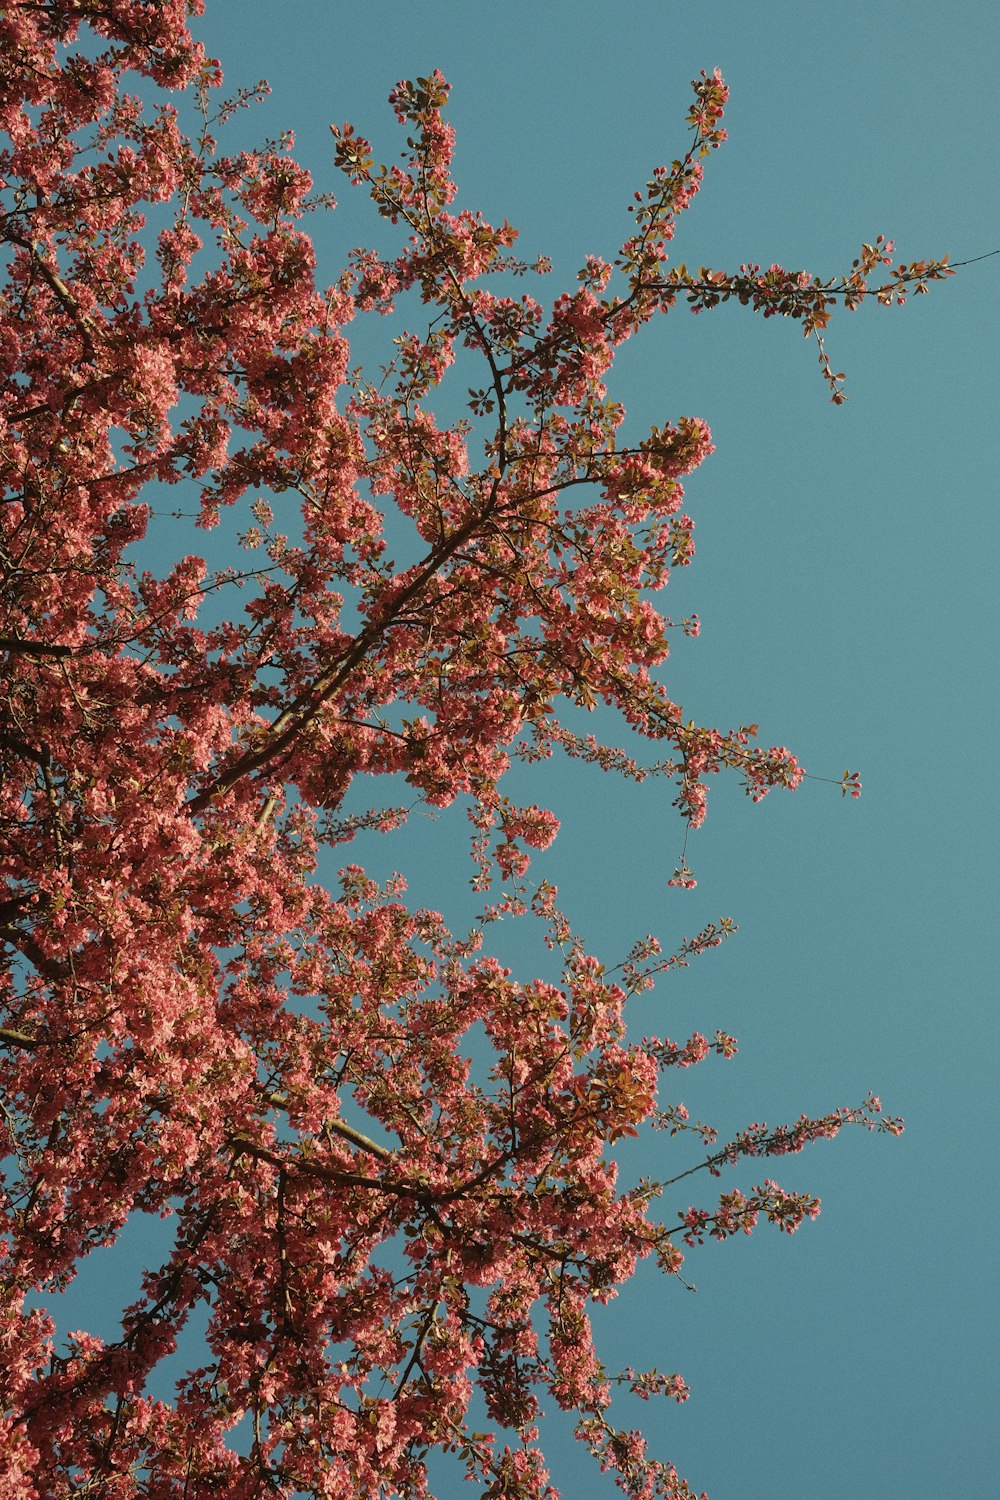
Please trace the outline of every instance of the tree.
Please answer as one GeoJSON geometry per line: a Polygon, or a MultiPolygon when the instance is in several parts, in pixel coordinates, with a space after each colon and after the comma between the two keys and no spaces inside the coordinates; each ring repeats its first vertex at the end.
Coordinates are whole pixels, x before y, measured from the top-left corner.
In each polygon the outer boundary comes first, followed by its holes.
{"type": "MultiPolygon", "coordinates": [[[[588,256],[575,289],[544,307],[520,287],[547,266],[514,258],[515,230],[452,206],[445,82],[437,75],[396,86],[389,99],[408,134],[403,166],[382,168],[350,125],[334,129],[336,164],[370,196],[400,242],[394,251],[358,250],[333,286],[318,287],[304,215],[330,207],[279,140],[254,153],[221,154],[215,134],[254,93],[215,104],[220,75],[185,29],[186,5],[60,0],[7,6],[2,26],[6,282],[2,300],[3,839],[4,1389],[0,1468],[11,1496],[421,1495],[428,1453],[446,1449],[496,1497],[551,1494],[534,1430],[542,1400],[577,1414],[579,1438],[630,1495],[688,1495],[686,1483],[609,1420],[613,1388],[685,1399],[680,1375],[604,1369],[592,1344],[587,1306],[610,1298],[644,1256],[680,1277],[685,1247],[769,1221],[792,1232],[819,1204],[770,1180],[702,1207],[655,1206],[676,1178],[619,1188],[613,1146],[645,1125],[701,1135],[711,1176],[740,1159],[786,1155],[853,1122],[896,1132],[876,1101],[722,1143],[658,1095],[664,1071],[736,1051],[731,1036],[633,1039],[626,1030],[628,998],[728,934],[719,923],[666,958],[648,938],[610,973],[574,934],[549,883],[529,881],[529,854],[554,838],[554,816],[503,791],[509,764],[567,752],[624,777],[664,776],[689,827],[703,821],[707,777],[732,770],[754,799],[805,774],[785,747],[756,748],[754,725],[723,733],[688,722],[660,680],[671,626],[649,597],[693,552],[681,481],[712,448],[705,422],[681,416],[628,445],[605,381],[619,346],[655,316],[730,301],[801,320],[836,402],[844,399],[822,339],[835,303],[895,302],[950,273],[945,260],[896,265],[880,237],[838,281],[746,265],[734,274],[668,265],[667,246],[722,131],[726,87],[718,73],[695,80],[688,152],[635,193],[631,231],[613,263],[588,256]],[[412,807],[467,806],[483,920],[466,935],[349,865],[333,890],[322,879],[323,850],[404,821],[407,807],[347,803],[361,773],[405,779],[412,807]],[[137,1212],[171,1217],[176,1243],[109,1345],[80,1331],[64,1346],[31,1297],[57,1290],[137,1212]],[[246,566],[217,569],[178,549],[165,576],[142,570],[144,541],[178,483],[199,499],[199,527],[241,527],[246,566]],[[562,966],[560,983],[515,980],[487,951],[490,922],[504,915],[541,923],[562,966]],[[397,333],[384,372],[352,369],[345,328],[362,313],[394,314],[399,299],[422,329],[397,333]],[[189,1371],[169,1404],[146,1387],[198,1306],[209,1307],[210,1365],[189,1371]],[[582,715],[602,703],[652,745],[652,767],[583,731],[582,715]],[[446,421],[427,404],[453,364],[474,382],[461,415],[446,421]],[[476,1392],[500,1437],[472,1431],[468,1405],[476,1392]],[[482,1070],[465,1057],[473,1032],[491,1049],[482,1070]],[[164,91],[195,101],[192,130],[164,91]]],[[[694,880],[682,854],[672,882],[694,880]]]]}

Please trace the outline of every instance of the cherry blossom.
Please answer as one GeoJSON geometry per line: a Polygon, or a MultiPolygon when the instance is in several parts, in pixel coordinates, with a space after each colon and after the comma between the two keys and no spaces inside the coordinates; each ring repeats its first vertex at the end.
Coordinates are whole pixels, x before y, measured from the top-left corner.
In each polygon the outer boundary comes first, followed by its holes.
{"type": "MultiPolygon", "coordinates": [[[[647,1127],[717,1145],[671,1096],[677,1070],[736,1053],[731,1035],[635,1038],[630,1000],[735,930],[724,918],[665,957],[651,936],[611,969],[588,949],[530,863],[559,833],[552,811],[508,796],[507,771],[565,752],[629,781],[660,777],[690,830],[705,820],[711,776],[736,773],[754,801],[805,776],[791,750],[756,746],[756,725],[714,730],[688,720],[665,686],[669,630],[698,635],[696,614],[674,624],[654,599],[695,552],[682,481],[713,451],[707,422],[675,413],[634,442],[606,383],[620,345],[681,303],[700,313],[726,301],[801,321],[838,403],[844,395],[822,340],[835,304],[894,303],[952,272],[945,259],[896,264],[881,235],[834,281],[774,266],[690,272],[666,250],[717,146],[728,92],[719,71],[695,79],[688,151],[635,193],[620,250],[585,257],[576,287],[543,298],[548,262],[517,259],[515,229],[458,204],[442,75],[397,83],[388,102],[407,134],[403,163],[384,167],[352,125],[334,126],[334,169],[370,196],[397,250],[357,247],[333,285],[320,285],[309,219],[334,201],[293,159],[291,137],[226,155],[226,123],[262,90],[222,99],[220,70],[189,32],[202,0],[12,0],[0,17],[4,285],[0,294],[0,562],[3,568],[0,864],[3,1300],[0,1306],[0,1487],[11,1499],[429,1495],[428,1455],[442,1451],[490,1497],[555,1497],[536,1426],[545,1409],[573,1411],[581,1443],[631,1497],[693,1495],[672,1466],[608,1419],[614,1390],[686,1400],[682,1375],[605,1370],[589,1321],[648,1257],[676,1278],[692,1243],[750,1232],[761,1218],[792,1233],[820,1204],[769,1179],[693,1208],[678,1180],[796,1151],[851,1124],[898,1132],[876,1099],[774,1129],[759,1123],[665,1182],[621,1183],[615,1145],[647,1127]],[[402,876],[380,885],[355,863],[326,878],[342,843],[460,803],[469,817],[475,888],[492,896],[471,933],[409,903],[402,876]],[[46,1306],[137,1215],[161,1216],[174,1236],[108,1339],[57,1328],[46,1306]],[[541,927],[555,962],[549,977],[518,978],[489,952],[490,921],[510,915],[541,927]],[[382,372],[354,368],[350,324],[375,312],[392,332],[382,372]],[[201,1317],[208,1351],[165,1399],[155,1377],[201,1317]],[[435,416],[434,391],[454,376],[470,397],[459,421],[435,416]],[[233,542],[227,566],[208,564],[205,531],[233,542]],[[469,1407],[481,1397],[490,1427],[474,1431],[469,1407]]],[[[694,885],[684,848],[669,885],[694,885]]]]}

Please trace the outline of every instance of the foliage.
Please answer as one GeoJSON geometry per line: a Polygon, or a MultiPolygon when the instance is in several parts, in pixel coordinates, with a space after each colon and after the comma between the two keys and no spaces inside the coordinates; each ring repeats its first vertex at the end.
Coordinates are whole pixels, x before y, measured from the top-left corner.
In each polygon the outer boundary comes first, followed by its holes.
{"type": "MultiPolygon", "coordinates": [[[[385,168],[350,125],[334,128],[336,162],[401,238],[394,255],[359,248],[332,286],[319,286],[305,214],[330,210],[281,139],[254,153],[222,154],[215,135],[258,91],[216,104],[220,74],[185,29],[198,0],[56,0],[10,3],[1,17],[5,285],[0,303],[4,714],[0,735],[4,1295],[0,1471],[8,1497],[423,1496],[429,1453],[445,1449],[496,1498],[552,1496],[535,1426],[545,1401],[577,1414],[577,1435],[629,1496],[687,1496],[687,1484],[609,1418],[613,1389],[685,1399],[681,1376],[604,1370],[591,1340],[588,1306],[608,1301],[645,1256],[680,1277],[684,1246],[770,1221],[790,1233],[819,1203],[767,1180],[706,1207],[653,1208],[675,1179],[619,1188],[612,1146],[644,1125],[716,1139],[659,1095],[665,1071],[736,1051],[733,1037],[629,1038],[628,999],[730,932],[714,925],[667,959],[648,938],[611,974],[572,933],[549,884],[528,885],[529,857],[558,831],[552,813],[503,793],[508,766],[567,752],[615,774],[672,778],[689,827],[704,819],[707,777],[734,769],[755,799],[804,775],[788,749],[754,747],[755,725],[722,732],[687,722],[660,680],[671,624],[650,598],[694,551],[681,480],[712,450],[705,422],[680,416],[629,447],[618,440],[625,413],[604,386],[619,347],[655,315],[727,301],[801,320],[837,402],[843,393],[821,340],[835,302],[896,301],[951,272],[944,261],[895,266],[880,236],[838,281],[747,265],[734,274],[668,265],[667,247],[717,145],[727,90],[718,72],[695,80],[688,151],[635,193],[631,231],[612,262],[588,256],[576,287],[544,305],[518,287],[548,268],[514,257],[515,230],[453,207],[452,138],[440,75],[396,85],[389,100],[408,133],[403,163],[385,168]],[[456,938],[438,913],[407,908],[402,881],[379,887],[356,865],[324,884],[317,863],[359,831],[397,827],[407,807],[344,804],[361,776],[404,778],[412,807],[468,807],[479,890],[500,883],[475,932],[456,938]],[[170,1218],[176,1242],[108,1343],[79,1330],[61,1343],[40,1304],[138,1213],[170,1218]],[[213,571],[194,550],[142,572],[171,485],[197,496],[199,528],[238,516],[248,561],[213,571]],[[542,922],[562,965],[561,983],[517,980],[482,948],[488,921],[504,913],[542,922]],[[392,314],[400,298],[423,331],[401,333],[377,378],[351,367],[345,329],[359,314],[392,314]],[[207,1309],[210,1358],[163,1401],[148,1384],[198,1308],[207,1309]],[[602,702],[656,749],[653,766],[578,731],[580,714],[602,702]],[[440,421],[427,403],[450,367],[480,371],[459,419],[440,421]],[[471,1430],[468,1405],[477,1391],[497,1435],[471,1430]],[[465,1058],[473,1034],[491,1050],[481,1079],[465,1058]]],[[[700,1163],[714,1175],[738,1159],[781,1156],[853,1122],[896,1131],[874,1100],[776,1130],[757,1123],[700,1163]]]]}

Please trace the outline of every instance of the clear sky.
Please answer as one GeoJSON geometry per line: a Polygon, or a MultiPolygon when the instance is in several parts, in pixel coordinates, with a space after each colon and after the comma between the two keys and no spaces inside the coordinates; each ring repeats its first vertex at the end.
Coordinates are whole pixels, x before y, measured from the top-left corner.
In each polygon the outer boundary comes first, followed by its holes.
{"type": "MultiPolygon", "coordinates": [[[[833,1500],[849,1494],[900,1500],[996,1496],[997,1190],[997,597],[999,257],[974,266],[900,310],[869,308],[834,320],[828,341],[835,368],[847,371],[849,404],[835,409],[798,327],[729,307],[696,318],[679,309],[624,350],[611,390],[629,411],[627,437],[685,413],[709,421],[718,451],[686,485],[699,553],[661,598],[674,617],[698,611],[704,635],[678,643],[665,676],[675,699],[703,724],[760,723],[762,744],[788,744],[818,776],[860,769],[865,795],[855,804],[815,780],[753,808],[733,781],[712,787],[707,824],[688,846],[698,889],[667,889],[683,832],[662,782],[638,787],[555,761],[537,771],[531,798],[555,809],[563,832],[536,870],[557,883],[574,926],[610,965],[647,931],[669,946],[723,914],[739,922],[739,936],[635,1004],[637,1032],[734,1031],[742,1047],[733,1063],[711,1060],[678,1079],[677,1096],[727,1138],[754,1119],[777,1123],[858,1101],[872,1088],[908,1125],[898,1142],[850,1131],[789,1160],[734,1172],[725,1187],[768,1176],[822,1196],[823,1216],[790,1239],[773,1231],[692,1252],[686,1266],[698,1295],[647,1271],[596,1321],[606,1365],[681,1371],[693,1390],[688,1404],[637,1408],[658,1452],[714,1500],[833,1500]]],[[[764,8],[737,3],[432,0],[351,5],[321,0],[210,0],[199,32],[234,87],[268,77],[271,99],[238,126],[247,143],[294,128],[298,155],[341,206],[317,227],[329,276],[371,229],[362,194],[333,172],[329,122],[351,120],[389,161],[403,144],[384,98],[396,80],[440,68],[451,83],[461,204],[519,226],[523,257],[552,256],[545,299],[568,286],[587,252],[611,257],[627,232],[626,203],[655,166],[683,153],[690,78],[718,64],[731,87],[728,144],[707,163],[705,189],[679,227],[676,258],[733,270],[746,260],[835,275],[880,231],[895,240],[898,257],[967,259],[998,248],[1000,22],[993,0],[873,5],[774,0],[764,8]]],[[[459,918],[466,906],[465,821],[458,812],[360,851],[374,874],[403,869],[416,901],[459,918]]],[[[559,1427],[551,1429],[552,1479],[569,1496],[615,1494],[559,1427]]],[[[626,1171],[665,1177],[691,1163],[692,1149],[654,1135],[623,1157],[626,1171]]],[[[537,954],[500,932],[504,955],[527,979],[537,954]]],[[[664,1210],[712,1201],[709,1181],[664,1210]]],[[[360,350],[377,349],[378,325],[358,332],[360,350]]],[[[456,1475],[439,1500],[465,1493],[456,1475]]]]}

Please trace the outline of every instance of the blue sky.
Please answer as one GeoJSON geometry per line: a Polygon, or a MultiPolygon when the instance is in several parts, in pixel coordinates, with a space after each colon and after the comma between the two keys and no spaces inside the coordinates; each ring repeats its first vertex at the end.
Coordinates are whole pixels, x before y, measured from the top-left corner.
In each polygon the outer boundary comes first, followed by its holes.
{"type": "MultiPolygon", "coordinates": [[[[854,804],[816,780],[753,808],[734,781],[712,787],[708,821],[688,848],[700,884],[690,894],[666,888],[683,833],[662,782],[635,787],[562,762],[537,768],[530,796],[561,816],[562,834],[536,870],[557,883],[574,926],[610,965],[647,931],[669,946],[723,914],[737,919],[739,936],[635,1004],[636,1032],[734,1031],[742,1046],[735,1062],[710,1061],[680,1078],[676,1095],[727,1138],[752,1120],[783,1121],[858,1101],[872,1088],[908,1125],[898,1142],[853,1131],[779,1165],[778,1180],[822,1196],[823,1216],[790,1239],[771,1230],[690,1255],[696,1297],[647,1270],[596,1322],[605,1363],[681,1371],[693,1390],[687,1405],[635,1410],[661,1455],[714,1500],[827,1500],[854,1492],[908,1500],[995,1495],[996,1137],[997,660],[998,259],[983,261],[900,310],[867,309],[835,319],[827,338],[835,368],[847,371],[848,405],[834,408],[798,327],[726,307],[694,319],[679,309],[624,350],[610,389],[629,411],[626,436],[684,414],[708,420],[718,451],[686,485],[699,550],[693,567],[673,576],[663,608],[702,617],[703,637],[679,642],[665,674],[675,700],[704,724],[760,723],[763,744],[788,744],[818,776],[861,770],[865,796],[854,804]]],[[[329,122],[351,120],[387,160],[403,145],[384,96],[397,80],[439,67],[451,83],[461,204],[521,228],[520,253],[554,260],[543,298],[568,287],[587,252],[611,257],[627,232],[626,204],[655,166],[683,153],[690,78],[718,64],[731,85],[728,144],[707,163],[705,189],[679,227],[676,258],[731,269],[748,260],[835,275],[880,231],[906,260],[947,253],[961,261],[1000,247],[997,204],[999,23],[992,4],[826,5],[780,0],[767,6],[509,0],[503,7],[458,0],[349,6],[322,0],[213,0],[197,29],[235,87],[267,76],[271,98],[238,126],[247,143],[294,128],[298,155],[341,206],[315,225],[330,276],[372,227],[363,196],[333,172],[329,122]]],[[[459,918],[467,906],[464,820],[459,812],[364,849],[372,874],[405,871],[415,900],[459,918]]],[[[552,1479],[567,1495],[615,1493],[558,1427],[551,1429],[552,1479]]],[[[691,1163],[690,1149],[653,1136],[627,1155],[626,1170],[667,1176],[691,1163]]],[[[503,931],[495,939],[525,979],[540,960],[529,938],[503,931]]],[[[376,320],[357,347],[378,350],[376,320]]],[[[725,1186],[766,1177],[748,1167],[725,1186]]],[[[438,1500],[465,1493],[457,1474],[438,1500]]]]}

